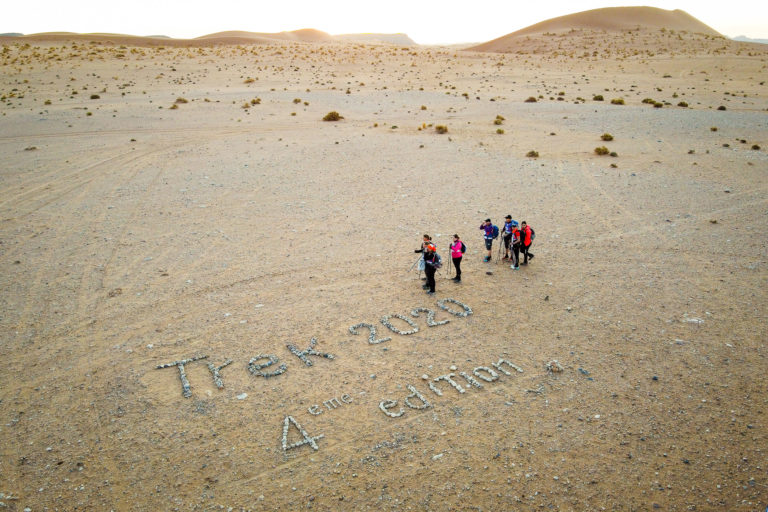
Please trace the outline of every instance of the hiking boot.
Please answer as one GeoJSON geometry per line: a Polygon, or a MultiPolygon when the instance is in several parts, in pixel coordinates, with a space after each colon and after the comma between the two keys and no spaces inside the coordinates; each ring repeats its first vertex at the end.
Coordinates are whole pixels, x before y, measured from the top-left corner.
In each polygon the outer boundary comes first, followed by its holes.
{"type": "Polygon", "coordinates": [[[534,258],[534,254],[529,253],[529,260],[532,260],[534,258]]]}
{"type": "Polygon", "coordinates": [[[514,270],[519,270],[519,266],[512,266],[510,267],[514,270]]]}
{"type": "Polygon", "coordinates": [[[435,293],[435,291],[427,291],[426,294],[429,295],[434,295],[435,293]]]}
{"type": "Polygon", "coordinates": [[[424,290],[428,290],[430,288],[429,285],[425,285],[427,284],[423,285],[422,286],[422,287],[424,290]]]}
{"type": "Polygon", "coordinates": [[[483,261],[485,262],[489,262],[491,259],[491,258],[486,256],[483,261]]]}

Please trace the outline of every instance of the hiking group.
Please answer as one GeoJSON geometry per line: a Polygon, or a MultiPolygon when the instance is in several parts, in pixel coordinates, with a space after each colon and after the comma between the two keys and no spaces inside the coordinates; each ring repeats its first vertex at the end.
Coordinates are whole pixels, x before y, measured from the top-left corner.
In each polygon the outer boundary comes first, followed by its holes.
{"type": "MultiPolygon", "coordinates": [[[[502,239],[499,248],[499,259],[512,262],[510,268],[518,271],[520,264],[527,265],[529,260],[533,260],[534,254],[529,251],[535,237],[535,231],[524,220],[520,224],[507,215],[502,229],[492,223],[490,218],[486,219],[480,226],[480,230],[483,230],[483,237],[487,253],[483,261],[487,263],[492,261],[492,254],[493,242],[501,235],[502,239]],[[504,257],[500,257],[502,246],[504,250],[504,257]],[[524,259],[522,263],[519,262],[521,252],[524,259]]],[[[430,235],[424,233],[421,247],[413,252],[423,254],[417,262],[419,266],[419,271],[424,271],[426,283],[422,286],[430,296],[435,293],[435,274],[442,266],[442,260],[430,235]]],[[[466,251],[466,246],[458,234],[454,234],[453,239],[448,248],[451,258],[448,263],[449,275],[451,264],[455,267],[456,275],[451,279],[457,283],[461,283],[461,264],[463,255],[466,251]]]]}

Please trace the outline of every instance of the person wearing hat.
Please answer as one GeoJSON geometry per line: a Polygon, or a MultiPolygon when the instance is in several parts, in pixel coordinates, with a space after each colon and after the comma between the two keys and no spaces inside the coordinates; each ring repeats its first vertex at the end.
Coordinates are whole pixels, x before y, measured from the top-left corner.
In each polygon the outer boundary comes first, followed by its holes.
{"type": "Polygon", "coordinates": [[[441,263],[440,256],[437,254],[435,245],[431,243],[426,244],[423,250],[424,251],[423,256],[425,264],[425,272],[427,279],[427,284],[423,287],[427,290],[427,294],[432,295],[435,293],[435,274],[441,263]]]}
{"type": "Polygon", "coordinates": [[[479,229],[484,231],[483,235],[485,246],[488,252],[486,256],[483,261],[486,262],[490,262],[492,258],[492,254],[493,234],[494,228],[490,218],[487,218],[481,225],[479,229]]]}
{"type": "Polygon", "coordinates": [[[512,223],[514,222],[511,217],[511,215],[507,215],[505,218],[505,223],[503,227],[503,234],[502,239],[504,246],[504,255],[503,260],[507,260],[511,259],[511,246],[510,244],[512,236],[512,223]]]}

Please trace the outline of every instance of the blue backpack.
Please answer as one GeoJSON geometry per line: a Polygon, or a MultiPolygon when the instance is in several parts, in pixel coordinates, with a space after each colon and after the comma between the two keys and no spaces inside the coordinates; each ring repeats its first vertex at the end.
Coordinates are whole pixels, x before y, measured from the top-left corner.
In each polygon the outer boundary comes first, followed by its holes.
{"type": "Polygon", "coordinates": [[[495,225],[493,225],[493,233],[492,235],[493,239],[497,239],[499,235],[499,227],[495,225]]]}

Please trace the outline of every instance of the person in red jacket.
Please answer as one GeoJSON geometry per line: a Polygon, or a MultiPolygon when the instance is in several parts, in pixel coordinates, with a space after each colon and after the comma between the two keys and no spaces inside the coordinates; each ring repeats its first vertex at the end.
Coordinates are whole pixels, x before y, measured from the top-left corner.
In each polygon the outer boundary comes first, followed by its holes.
{"type": "Polygon", "coordinates": [[[528,226],[526,221],[522,221],[521,226],[521,250],[523,254],[524,258],[522,265],[527,265],[529,259],[534,259],[534,254],[529,251],[533,241],[535,234],[533,229],[529,226],[528,226]]]}
{"type": "Polygon", "coordinates": [[[512,221],[511,244],[512,255],[510,259],[512,261],[512,265],[509,267],[515,270],[519,270],[519,254],[521,246],[521,239],[522,233],[520,230],[516,221],[512,221]]]}

